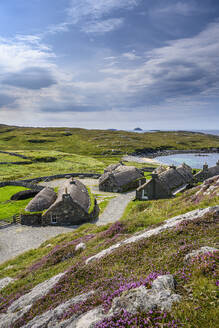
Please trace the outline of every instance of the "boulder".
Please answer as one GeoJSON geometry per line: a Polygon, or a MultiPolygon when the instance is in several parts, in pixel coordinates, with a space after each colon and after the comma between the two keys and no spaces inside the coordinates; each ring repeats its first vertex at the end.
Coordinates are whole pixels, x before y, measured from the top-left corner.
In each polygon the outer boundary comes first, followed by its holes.
{"type": "Polygon", "coordinates": [[[213,253],[214,252],[218,252],[218,249],[216,248],[210,247],[208,246],[204,246],[197,250],[195,250],[185,256],[184,261],[187,262],[191,260],[193,258],[199,255],[209,253],[209,252],[213,253]]]}
{"type": "Polygon", "coordinates": [[[14,281],[14,279],[9,277],[5,277],[7,278],[0,279],[0,290],[4,288],[12,282],[14,281]]]}
{"type": "Polygon", "coordinates": [[[81,251],[85,249],[86,249],[86,244],[81,242],[82,243],[77,244],[75,248],[75,251],[81,251]]]}
{"type": "Polygon", "coordinates": [[[154,310],[158,308],[162,310],[170,310],[173,303],[180,301],[181,298],[180,295],[174,293],[175,285],[174,279],[172,275],[164,275],[158,277],[152,284],[152,288],[148,289],[143,285],[137,288],[133,289],[123,292],[121,296],[114,299],[112,303],[112,306],[109,312],[110,315],[114,315],[119,314],[123,309],[130,313],[134,314],[140,311],[145,311],[154,310]]]}

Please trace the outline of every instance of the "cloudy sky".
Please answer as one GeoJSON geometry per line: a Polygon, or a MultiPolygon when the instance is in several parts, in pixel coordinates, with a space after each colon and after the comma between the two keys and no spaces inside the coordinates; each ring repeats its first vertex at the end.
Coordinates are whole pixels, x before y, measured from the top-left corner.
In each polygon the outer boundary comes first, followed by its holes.
{"type": "Polygon", "coordinates": [[[219,125],[219,0],[214,0],[0,0],[0,123],[28,126],[67,126],[71,127],[132,129],[138,126],[145,129],[217,129],[219,125]]]}

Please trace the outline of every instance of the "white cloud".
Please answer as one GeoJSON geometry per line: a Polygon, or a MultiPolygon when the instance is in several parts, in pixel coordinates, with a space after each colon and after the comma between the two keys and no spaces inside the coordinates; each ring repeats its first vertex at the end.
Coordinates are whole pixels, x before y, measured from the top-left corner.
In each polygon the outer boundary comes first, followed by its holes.
{"type": "Polygon", "coordinates": [[[133,8],[138,5],[141,0],[84,0],[80,1],[76,0],[72,0],[70,8],[68,8],[67,12],[70,19],[69,23],[76,24],[81,27],[81,30],[86,33],[104,33],[112,31],[120,27],[123,22],[123,18],[119,17],[114,17],[114,15],[117,15],[117,9],[129,10],[133,8]]]}
{"type": "Polygon", "coordinates": [[[109,19],[98,21],[92,21],[87,24],[84,25],[81,30],[84,32],[89,33],[96,33],[100,34],[112,31],[122,25],[123,21],[123,19],[121,18],[111,18],[113,19],[109,19]]]}
{"type": "Polygon", "coordinates": [[[139,4],[139,0],[82,0],[80,1],[76,0],[72,0],[71,5],[71,6],[68,10],[68,14],[72,19],[74,23],[76,23],[81,20],[81,19],[90,17],[93,19],[98,19],[118,9],[131,9],[139,4]]]}
{"type": "Polygon", "coordinates": [[[198,7],[191,2],[190,3],[186,2],[182,2],[180,1],[166,6],[154,8],[151,12],[154,14],[162,15],[171,14],[176,14],[186,16],[194,15],[194,13],[197,13],[203,10],[201,8],[200,6],[198,7]]]}
{"type": "Polygon", "coordinates": [[[19,35],[12,39],[0,38],[0,70],[1,74],[9,72],[13,72],[24,69],[28,66],[48,67],[49,65],[51,68],[52,64],[51,59],[55,57],[55,55],[48,46],[40,42],[40,38],[36,36],[29,36],[31,35],[23,36],[19,35]]]}
{"type": "Polygon", "coordinates": [[[134,52],[127,52],[129,53],[124,53],[122,56],[132,61],[135,60],[139,59],[141,57],[137,56],[134,52]]]}

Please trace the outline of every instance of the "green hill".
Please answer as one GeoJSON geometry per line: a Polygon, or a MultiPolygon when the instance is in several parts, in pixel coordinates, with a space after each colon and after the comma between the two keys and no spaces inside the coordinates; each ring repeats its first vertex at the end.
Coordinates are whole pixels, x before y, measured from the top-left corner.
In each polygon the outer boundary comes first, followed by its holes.
{"type": "Polygon", "coordinates": [[[42,314],[41,320],[48,320],[42,327],[51,327],[48,323],[50,311],[62,305],[63,309],[53,315],[51,320],[56,320],[53,327],[73,327],[79,326],[63,325],[65,321],[80,318],[102,305],[106,314],[109,310],[115,298],[127,295],[128,291],[140,286],[145,286],[150,290],[154,280],[161,275],[172,274],[176,283],[175,293],[181,296],[180,302],[174,304],[171,310],[163,311],[159,308],[148,311],[139,310],[135,313],[122,312],[118,315],[112,315],[93,327],[189,327],[201,327],[212,328],[218,325],[216,288],[218,284],[218,253],[207,252],[193,257],[191,261],[185,261],[185,256],[193,251],[205,246],[215,247],[217,243],[217,230],[219,207],[209,210],[193,212],[186,216],[174,221],[174,226],[164,220],[199,209],[217,205],[219,188],[217,176],[202,185],[187,191],[174,199],[145,202],[131,202],[121,220],[113,224],[100,227],[90,224],[83,225],[73,232],[61,235],[45,242],[37,249],[29,251],[18,257],[5,263],[0,266],[0,278],[10,277],[16,279],[1,291],[0,302],[0,322],[5,319],[7,315],[15,318],[12,324],[8,326],[15,328],[22,327],[36,317],[42,314]],[[52,283],[50,279],[57,274],[61,274],[46,293],[37,294],[36,289],[30,294],[34,287],[46,281],[41,287],[45,289],[52,283]],[[154,232],[168,223],[170,227],[149,236],[144,233],[149,230],[154,232]],[[117,248],[111,249],[103,256],[96,257],[101,252],[118,243],[122,243],[117,248]],[[83,242],[86,246],[76,251],[75,246],[83,242]],[[17,300],[21,300],[22,307],[15,306],[17,300]],[[21,295],[29,295],[27,301],[21,295]],[[97,258],[92,261],[88,260],[93,256],[97,258]],[[8,308],[12,309],[6,314],[8,308]],[[136,238],[136,241],[130,239],[136,238]]]}

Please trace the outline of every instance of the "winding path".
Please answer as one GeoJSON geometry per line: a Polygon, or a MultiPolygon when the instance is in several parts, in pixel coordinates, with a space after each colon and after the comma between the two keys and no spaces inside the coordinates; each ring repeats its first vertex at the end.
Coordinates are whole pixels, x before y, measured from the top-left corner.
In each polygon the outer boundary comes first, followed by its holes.
{"type": "Polygon", "coordinates": [[[98,225],[102,225],[114,222],[120,219],[123,214],[126,207],[131,200],[135,198],[135,191],[133,192],[134,191],[126,193],[125,193],[118,196],[110,200],[109,204],[108,205],[105,209],[102,215],[101,214],[96,224],[98,225]]]}
{"type": "MultiPolygon", "coordinates": [[[[59,234],[70,232],[79,227],[77,226],[71,226],[67,227],[55,226],[38,227],[26,226],[18,224],[13,225],[6,225],[0,229],[0,264],[28,250],[39,247],[42,243],[51,238],[59,234]]],[[[97,185],[97,180],[93,179],[83,179],[82,182],[90,186],[92,192],[100,194],[104,196],[117,196],[110,200],[108,205],[98,219],[94,223],[98,225],[102,225],[115,222],[121,218],[127,205],[135,196],[135,192],[130,192],[122,194],[101,192],[98,189],[97,185]]],[[[55,187],[63,183],[63,179],[60,179],[40,184],[46,186],[55,187]]]]}

